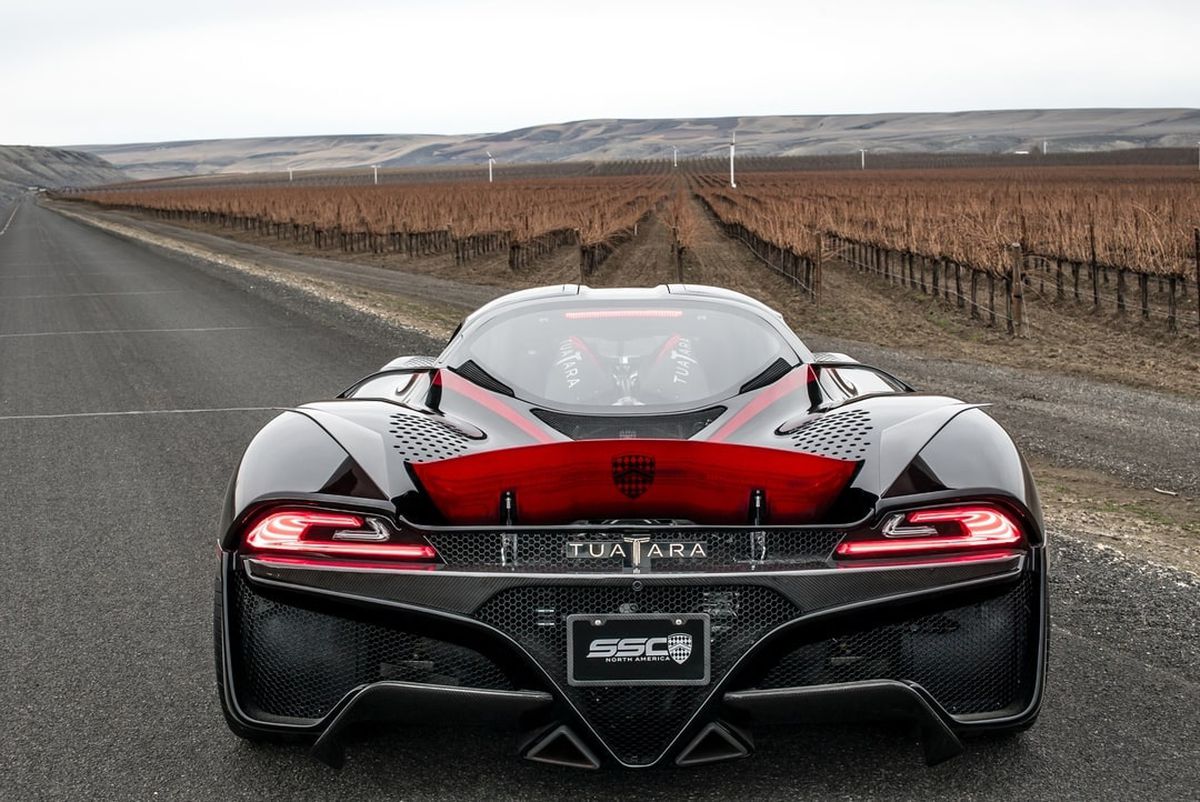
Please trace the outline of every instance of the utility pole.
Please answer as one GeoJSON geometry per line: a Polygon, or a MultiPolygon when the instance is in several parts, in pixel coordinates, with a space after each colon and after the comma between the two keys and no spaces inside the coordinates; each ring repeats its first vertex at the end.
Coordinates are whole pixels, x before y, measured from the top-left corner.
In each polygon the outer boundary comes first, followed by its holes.
{"type": "Polygon", "coordinates": [[[730,182],[731,188],[736,188],[734,160],[735,154],[736,133],[731,131],[731,140],[729,148],[730,162],[730,182]]]}
{"type": "Polygon", "coordinates": [[[1043,139],[1043,144],[1042,155],[1045,156],[1047,155],[1048,145],[1047,140],[1043,139]]]}
{"type": "Polygon", "coordinates": [[[374,177],[373,181],[375,185],[378,185],[378,166],[373,164],[374,177]]]}
{"type": "Polygon", "coordinates": [[[493,167],[495,160],[490,153],[490,151],[485,151],[488,159],[488,179],[489,183],[493,183],[493,167]]]}
{"type": "Polygon", "coordinates": [[[289,183],[293,181],[293,168],[289,167],[287,171],[288,173],[288,177],[289,183]]]}
{"type": "Polygon", "coordinates": [[[678,151],[677,147],[673,147],[673,169],[678,167],[677,157],[678,151]]]}
{"type": "Polygon", "coordinates": [[[860,149],[860,170],[865,170],[865,153],[868,151],[865,149],[860,149]]]}

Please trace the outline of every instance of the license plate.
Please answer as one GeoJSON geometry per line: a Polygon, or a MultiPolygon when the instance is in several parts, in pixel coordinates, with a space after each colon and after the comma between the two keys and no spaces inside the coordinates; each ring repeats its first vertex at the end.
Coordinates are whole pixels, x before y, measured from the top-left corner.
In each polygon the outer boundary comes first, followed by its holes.
{"type": "Polygon", "coordinates": [[[708,614],[580,614],[567,617],[567,655],[569,684],[575,686],[600,685],[703,685],[709,682],[709,660],[710,622],[708,614]]]}

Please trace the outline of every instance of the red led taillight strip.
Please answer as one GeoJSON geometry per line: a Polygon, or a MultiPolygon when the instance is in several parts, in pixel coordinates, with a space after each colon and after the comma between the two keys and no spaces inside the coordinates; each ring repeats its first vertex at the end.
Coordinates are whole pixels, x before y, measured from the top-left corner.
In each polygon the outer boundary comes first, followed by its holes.
{"type": "Polygon", "coordinates": [[[303,510],[285,510],[270,513],[259,520],[244,536],[244,549],[247,553],[296,557],[305,556],[327,556],[379,560],[426,561],[435,559],[438,555],[433,547],[424,543],[390,541],[387,530],[371,526],[364,517],[353,514],[303,510]]]}
{"type": "Polygon", "coordinates": [[[569,320],[580,319],[634,318],[677,318],[682,317],[684,311],[673,309],[615,309],[611,310],[593,310],[567,311],[563,313],[564,318],[569,320]]]}
{"type": "Polygon", "coordinates": [[[838,545],[835,553],[841,557],[873,557],[918,556],[923,554],[1009,548],[1016,547],[1023,542],[1023,535],[1019,526],[1010,516],[998,509],[984,506],[970,506],[916,511],[893,516],[880,532],[874,533],[870,538],[847,540],[838,545]]]}

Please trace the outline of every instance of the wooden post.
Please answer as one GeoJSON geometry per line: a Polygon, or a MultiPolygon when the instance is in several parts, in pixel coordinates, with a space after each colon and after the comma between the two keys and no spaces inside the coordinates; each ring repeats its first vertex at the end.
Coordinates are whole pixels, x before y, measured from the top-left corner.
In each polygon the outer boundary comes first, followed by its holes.
{"type": "Polygon", "coordinates": [[[1092,284],[1093,308],[1098,309],[1100,305],[1099,292],[1099,281],[1097,260],[1094,222],[1089,225],[1090,259],[1090,269],[1092,284]]]}
{"type": "Polygon", "coordinates": [[[1200,227],[1194,228],[1195,267],[1196,277],[1194,287],[1197,303],[1198,325],[1200,328],[1200,227]]]}
{"type": "Polygon", "coordinates": [[[1027,336],[1026,317],[1024,297],[1024,277],[1023,273],[1025,256],[1023,250],[1019,247],[1014,249],[1012,275],[1012,320],[1011,324],[1015,330],[1016,336],[1023,338],[1027,336]]]}
{"type": "Polygon", "coordinates": [[[957,263],[953,264],[955,280],[955,286],[956,304],[959,309],[964,307],[965,302],[962,285],[962,271],[961,266],[957,263]]]}
{"type": "Polygon", "coordinates": [[[1126,270],[1122,267],[1117,270],[1118,275],[1117,280],[1117,309],[1118,313],[1124,314],[1126,310],[1126,270]]]}
{"type": "Polygon", "coordinates": [[[580,284],[586,284],[587,273],[585,269],[585,260],[588,250],[582,242],[582,238],[577,229],[577,237],[576,237],[579,249],[579,262],[580,284]]]}
{"type": "Polygon", "coordinates": [[[1064,298],[1064,287],[1063,264],[1063,260],[1060,258],[1056,260],[1056,294],[1057,300],[1062,301],[1064,298]]]}
{"type": "Polygon", "coordinates": [[[979,319],[977,299],[978,281],[979,272],[975,269],[971,269],[970,282],[970,314],[972,319],[979,319]]]}
{"type": "Polygon", "coordinates": [[[1174,333],[1177,331],[1177,318],[1176,301],[1177,277],[1172,275],[1168,280],[1168,313],[1167,322],[1169,332],[1174,333]]]}
{"type": "Polygon", "coordinates": [[[821,300],[823,264],[823,241],[821,233],[817,232],[815,236],[815,255],[813,281],[813,297],[815,302],[819,304],[821,300]]]}
{"type": "Polygon", "coordinates": [[[1015,334],[1015,329],[1013,317],[1013,308],[1014,290],[1016,283],[1013,279],[1013,272],[1011,267],[1005,279],[1005,305],[1006,327],[1007,333],[1011,335],[1015,334]]]}
{"type": "Polygon", "coordinates": [[[989,271],[988,276],[989,315],[989,326],[995,326],[996,322],[995,291],[995,275],[989,271]]]}
{"type": "Polygon", "coordinates": [[[1143,320],[1148,320],[1150,316],[1149,305],[1149,275],[1144,273],[1139,273],[1138,277],[1141,307],[1141,315],[1143,320]]]}

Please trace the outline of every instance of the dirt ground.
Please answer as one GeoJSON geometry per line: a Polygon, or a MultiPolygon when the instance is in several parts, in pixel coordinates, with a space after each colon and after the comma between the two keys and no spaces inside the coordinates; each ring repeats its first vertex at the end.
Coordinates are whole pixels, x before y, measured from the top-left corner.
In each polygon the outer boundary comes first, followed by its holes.
{"type": "Polygon", "coordinates": [[[1200,574],[1200,498],[1132,487],[1124,481],[1098,471],[1057,465],[1045,459],[1033,459],[1030,467],[1036,477],[1048,528],[1062,529],[1087,537],[1124,553],[1175,566],[1200,574]]]}

